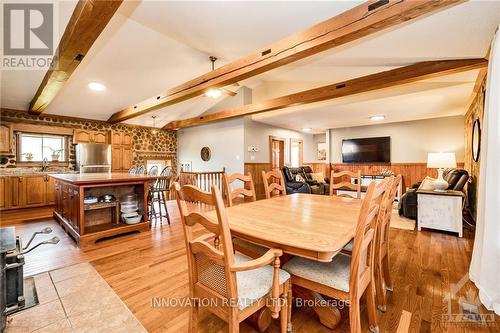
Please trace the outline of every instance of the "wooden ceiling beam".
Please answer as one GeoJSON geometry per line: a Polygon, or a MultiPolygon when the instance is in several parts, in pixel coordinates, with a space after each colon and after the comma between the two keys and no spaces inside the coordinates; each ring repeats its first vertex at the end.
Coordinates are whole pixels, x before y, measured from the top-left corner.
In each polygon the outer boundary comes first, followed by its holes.
{"type": "Polygon", "coordinates": [[[114,114],[109,118],[107,122],[115,123],[127,120],[158,109],[201,95],[211,88],[219,88],[243,80],[335,47],[381,31],[399,24],[442,9],[464,2],[463,0],[372,0],[364,3],[303,31],[283,39],[248,56],[242,58],[152,97],[137,104],[131,106],[114,114]]]}
{"type": "Polygon", "coordinates": [[[484,69],[489,64],[486,59],[478,58],[480,59],[467,59],[453,60],[431,61],[422,62],[399,68],[365,76],[349,80],[280,97],[231,109],[221,111],[188,119],[171,122],[162,128],[166,129],[176,129],[204,124],[221,120],[244,116],[281,109],[288,107],[313,103],[371,91],[415,82],[440,76],[452,74],[477,69],[484,69]]]}
{"type": "Polygon", "coordinates": [[[39,114],[43,112],[52,101],[70,77],[113,16],[123,1],[124,0],[80,0],[77,4],[62,37],[55,55],[51,67],[47,72],[30,104],[29,112],[33,114],[39,114]]]}

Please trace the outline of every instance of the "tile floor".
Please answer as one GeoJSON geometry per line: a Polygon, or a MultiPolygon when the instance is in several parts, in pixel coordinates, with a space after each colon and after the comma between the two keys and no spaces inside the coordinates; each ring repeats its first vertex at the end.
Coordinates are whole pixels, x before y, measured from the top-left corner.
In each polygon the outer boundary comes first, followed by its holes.
{"type": "Polygon", "coordinates": [[[103,332],[109,333],[114,332],[146,332],[146,330],[91,265],[87,263],[82,263],[34,276],[37,291],[40,304],[12,315],[8,317],[6,333],[53,332],[63,333],[70,332],[90,332],[94,333],[103,332]]]}

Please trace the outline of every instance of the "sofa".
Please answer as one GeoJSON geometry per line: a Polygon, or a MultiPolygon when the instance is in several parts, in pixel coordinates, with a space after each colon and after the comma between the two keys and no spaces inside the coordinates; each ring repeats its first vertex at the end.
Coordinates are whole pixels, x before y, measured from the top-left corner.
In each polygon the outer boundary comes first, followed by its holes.
{"type": "Polygon", "coordinates": [[[312,193],[311,188],[307,182],[303,181],[297,181],[297,175],[303,178],[303,173],[300,167],[295,168],[293,167],[288,167],[286,166],[282,168],[283,177],[285,182],[285,186],[287,194],[298,193],[312,193]]]}
{"type": "Polygon", "coordinates": [[[306,193],[304,189],[296,189],[301,184],[306,184],[310,191],[309,193],[322,195],[325,194],[329,194],[329,186],[327,178],[324,182],[319,182],[313,179],[311,175],[313,171],[310,166],[296,167],[289,167],[285,166],[282,170],[283,172],[285,183],[291,188],[289,193],[306,193]]]}
{"type": "MultiPolygon", "coordinates": [[[[421,182],[413,184],[413,185],[402,197],[399,204],[399,215],[408,218],[415,220],[417,219],[417,191],[421,184],[421,182]]],[[[446,169],[442,177],[449,183],[448,190],[459,191],[463,191],[465,186],[469,179],[469,175],[467,171],[462,169],[453,168],[453,169],[446,169]]]]}

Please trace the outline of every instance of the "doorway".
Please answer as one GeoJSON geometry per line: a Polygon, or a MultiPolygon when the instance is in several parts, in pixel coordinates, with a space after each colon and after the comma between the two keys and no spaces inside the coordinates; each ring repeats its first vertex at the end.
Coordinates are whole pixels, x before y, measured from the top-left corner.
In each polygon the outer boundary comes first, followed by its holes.
{"type": "Polygon", "coordinates": [[[301,139],[291,138],[290,141],[290,165],[293,167],[298,167],[302,166],[303,162],[303,140],[301,139]]]}
{"type": "Polygon", "coordinates": [[[284,153],[285,151],[285,139],[272,136],[269,137],[270,147],[270,157],[272,168],[273,169],[277,169],[277,168],[281,169],[284,165],[284,161],[285,157],[284,153]]]}

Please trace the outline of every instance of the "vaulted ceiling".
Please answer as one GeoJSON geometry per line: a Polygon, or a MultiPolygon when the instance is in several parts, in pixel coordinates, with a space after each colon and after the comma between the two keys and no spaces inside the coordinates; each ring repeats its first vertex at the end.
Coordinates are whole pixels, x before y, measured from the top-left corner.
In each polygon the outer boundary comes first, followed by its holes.
{"type": "MultiPolygon", "coordinates": [[[[146,1],[125,1],[45,113],[105,120],[115,112],[207,72],[210,68],[209,55],[217,55],[219,66],[239,58],[282,38],[304,29],[356,6],[361,1],[295,2],[146,1]],[[86,85],[92,81],[102,82],[107,88],[104,92],[90,91],[86,85]]],[[[430,60],[484,57],[494,32],[500,21],[500,1],[470,1],[432,15],[316,55],[254,77],[239,83],[252,89],[254,102],[398,67],[425,60],[430,60]]],[[[478,71],[472,71],[406,85],[300,107],[295,107],[252,116],[255,120],[290,128],[310,127],[319,129],[367,124],[369,115],[385,114],[387,121],[401,121],[464,114],[478,71]]],[[[42,71],[1,71],[1,107],[26,110],[44,75],[42,71]]],[[[221,101],[232,97],[209,98],[198,97],[128,120],[127,123],[152,125],[151,116],[158,115],[157,125],[163,125],[173,120],[192,117],[221,106],[221,101]]],[[[61,34],[77,1],[60,1],[59,6],[59,22],[61,34]]]]}

